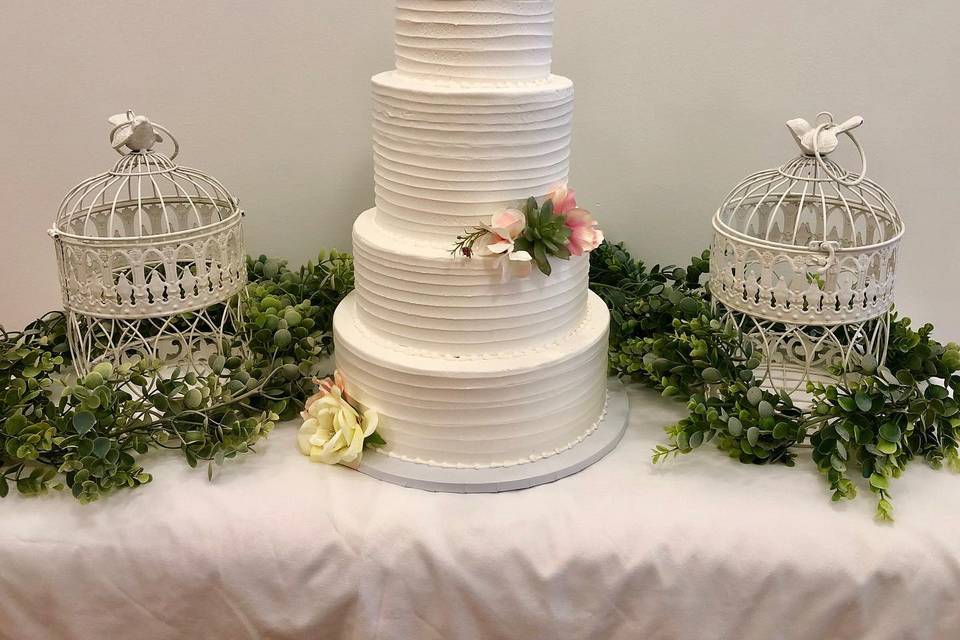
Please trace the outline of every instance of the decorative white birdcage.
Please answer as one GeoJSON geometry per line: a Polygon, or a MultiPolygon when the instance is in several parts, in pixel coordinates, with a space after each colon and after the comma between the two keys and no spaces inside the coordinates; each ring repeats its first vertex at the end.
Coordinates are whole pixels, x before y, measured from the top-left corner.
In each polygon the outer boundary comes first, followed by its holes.
{"type": "Polygon", "coordinates": [[[898,248],[905,228],[896,207],[884,189],[865,177],[866,161],[863,149],[851,132],[864,121],[858,116],[837,125],[829,113],[822,112],[814,126],[799,118],[786,123],[803,153],[780,167],[751,175],[733,189],[713,217],[714,237],[711,256],[710,290],[719,309],[735,322],[763,356],[759,373],[768,387],[802,397],[808,381],[827,381],[870,358],[882,363],[886,354],[898,248]],[[862,166],[858,174],[849,172],[827,156],[837,148],[839,134],[845,134],[858,150],[862,166]]]}
{"type": "Polygon", "coordinates": [[[64,306],[68,316],[70,345],[75,365],[81,374],[100,361],[120,362],[147,357],[199,370],[206,355],[231,335],[239,317],[239,296],[247,282],[241,222],[243,215],[237,201],[219,181],[199,171],[174,164],[180,146],[166,128],[130,111],[112,117],[111,145],[122,156],[112,170],[84,181],[66,194],[50,233],[55,242],[64,306]],[[168,157],[152,148],[163,139],[161,132],[169,138],[174,152],[168,157]]]}

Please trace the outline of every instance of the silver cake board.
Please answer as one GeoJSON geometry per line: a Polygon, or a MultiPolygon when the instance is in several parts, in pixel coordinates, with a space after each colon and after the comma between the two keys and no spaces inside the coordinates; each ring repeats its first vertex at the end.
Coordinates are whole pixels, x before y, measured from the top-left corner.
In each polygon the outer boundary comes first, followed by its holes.
{"type": "Polygon", "coordinates": [[[608,396],[606,414],[595,431],[578,444],[565,451],[536,461],[505,467],[476,469],[442,468],[406,461],[373,451],[366,451],[357,470],[380,480],[426,491],[454,493],[491,493],[518,490],[552,482],[579,472],[600,460],[615,448],[623,436],[627,425],[629,404],[626,392],[621,381],[611,377],[608,381],[608,396]]]}

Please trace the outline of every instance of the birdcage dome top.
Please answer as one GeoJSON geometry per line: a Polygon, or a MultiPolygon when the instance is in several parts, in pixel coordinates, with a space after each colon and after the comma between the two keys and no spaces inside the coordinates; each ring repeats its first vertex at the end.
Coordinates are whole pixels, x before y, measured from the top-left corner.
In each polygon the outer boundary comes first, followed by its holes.
{"type": "Polygon", "coordinates": [[[859,116],[837,124],[828,112],[819,113],[815,126],[800,118],[789,121],[787,125],[802,153],[780,167],[759,172],[747,177],[730,192],[713,217],[716,231],[747,242],[820,252],[824,247],[838,251],[853,250],[895,243],[903,236],[904,225],[895,205],[882,187],[865,176],[866,162],[862,147],[851,132],[864,121],[859,116]],[[850,171],[828,156],[837,148],[840,134],[848,136],[862,157],[859,172],[850,171]]]}
{"type": "Polygon", "coordinates": [[[72,189],[63,199],[50,235],[89,241],[148,240],[161,237],[178,237],[207,232],[220,226],[230,224],[243,213],[236,198],[216,179],[198,170],[178,165],[174,162],[179,152],[179,144],[167,128],[131,111],[109,118],[113,128],[110,133],[110,144],[121,156],[111,170],[83,181],[72,189]],[[154,148],[158,143],[169,142],[174,149],[169,156],[154,148]]]}
{"type": "Polygon", "coordinates": [[[830,114],[822,112],[813,126],[803,119],[790,120],[787,124],[802,154],[778,168],[752,174],[733,189],[713,217],[714,237],[711,252],[710,288],[717,302],[754,320],[823,327],[870,321],[887,313],[892,305],[899,243],[904,231],[903,222],[889,195],[880,186],[865,177],[866,161],[863,149],[851,132],[864,121],[857,116],[837,125],[830,114]],[[841,134],[847,136],[859,153],[862,167],[854,174],[827,156],[837,148],[841,134]]]}
{"type": "Polygon", "coordinates": [[[229,300],[246,286],[246,273],[242,231],[243,214],[235,197],[216,179],[197,170],[175,164],[180,145],[166,128],[130,111],[111,117],[110,145],[122,155],[111,170],[82,182],[65,195],[50,233],[55,242],[64,307],[77,317],[130,321],[151,318],[167,318],[180,313],[198,311],[229,300]],[[173,149],[169,157],[153,147],[161,143],[170,143],[173,149]]]}

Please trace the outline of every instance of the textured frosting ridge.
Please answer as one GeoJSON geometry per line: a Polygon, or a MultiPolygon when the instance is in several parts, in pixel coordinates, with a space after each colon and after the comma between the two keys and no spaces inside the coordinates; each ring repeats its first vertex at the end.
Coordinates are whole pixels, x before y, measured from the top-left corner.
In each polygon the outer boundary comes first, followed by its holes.
{"type": "Polygon", "coordinates": [[[379,452],[404,461],[446,468],[471,468],[478,469],[502,467],[510,467],[536,461],[562,453],[582,442],[597,430],[605,417],[607,412],[607,404],[609,400],[609,392],[605,397],[604,406],[600,414],[587,430],[565,445],[550,449],[521,458],[513,458],[506,460],[499,460],[467,463],[461,462],[452,462],[414,457],[385,448],[378,449],[379,452]]]}
{"type": "Polygon", "coordinates": [[[604,303],[590,293],[587,321],[568,337],[544,351],[521,351],[486,360],[451,360],[412,355],[390,349],[364,338],[361,321],[357,316],[357,293],[352,293],[338,309],[334,322],[337,365],[348,382],[347,392],[362,405],[376,408],[381,418],[380,431],[387,442],[386,453],[434,465],[510,465],[563,450],[590,432],[605,407],[608,315],[604,303]]]}
{"type": "Polygon", "coordinates": [[[445,88],[429,82],[406,79],[392,71],[374,77],[374,154],[376,203],[384,225],[422,235],[452,239],[465,228],[488,220],[493,213],[516,204],[530,196],[543,197],[568,179],[573,110],[573,85],[568,79],[552,75],[547,83],[533,87],[445,88]]]}
{"type": "Polygon", "coordinates": [[[553,29],[553,0],[397,0],[395,36],[396,69],[406,75],[466,82],[531,81],[545,80],[550,73],[553,29]]]}
{"type": "Polygon", "coordinates": [[[420,245],[407,245],[402,239],[379,228],[375,209],[361,215],[354,226],[353,240],[358,317],[366,327],[407,347],[429,352],[465,354],[492,353],[529,348],[556,340],[571,333],[582,321],[586,311],[589,262],[587,256],[575,257],[568,261],[553,260],[553,274],[548,278],[537,272],[525,279],[506,279],[488,258],[452,259],[447,246],[433,248],[420,245]]]}
{"type": "Polygon", "coordinates": [[[609,314],[603,302],[588,291],[589,259],[585,255],[565,261],[551,259],[552,273],[548,278],[536,271],[528,278],[506,279],[494,258],[458,258],[449,253],[458,235],[532,196],[542,199],[568,179],[574,96],[571,80],[550,74],[554,0],[397,0],[396,69],[373,77],[373,135],[376,207],[360,215],[353,228],[356,288],[338,308],[334,318],[335,359],[353,399],[380,414],[379,430],[388,444],[382,452],[404,460],[446,467],[511,466],[557,454],[583,441],[595,430],[605,408],[609,314]]]}

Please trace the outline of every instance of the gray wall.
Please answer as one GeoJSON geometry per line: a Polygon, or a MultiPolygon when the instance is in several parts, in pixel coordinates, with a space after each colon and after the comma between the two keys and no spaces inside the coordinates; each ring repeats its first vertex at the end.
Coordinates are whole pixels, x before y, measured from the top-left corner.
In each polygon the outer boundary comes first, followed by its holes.
{"type": "MultiPolygon", "coordinates": [[[[649,261],[684,261],[709,243],[711,212],[740,177],[787,160],[796,150],[782,122],[829,108],[840,119],[859,112],[867,120],[859,135],[869,155],[869,175],[890,190],[908,224],[899,280],[900,307],[939,326],[941,336],[960,338],[957,252],[960,218],[954,191],[960,187],[960,136],[957,119],[960,4],[947,0],[932,1],[610,0],[558,0],[554,70],[577,81],[577,122],[572,183],[601,220],[609,238],[621,239],[649,261]]],[[[83,178],[108,169],[116,157],[107,144],[107,116],[131,106],[172,128],[182,143],[182,162],[210,171],[238,194],[247,212],[248,250],[303,260],[325,246],[348,247],[352,218],[372,204],[368,78],[392,66],[392,0],[233,1],[102,1],[0,0],[0,321],[13,328],[58,304],[58,288],[48,227],[66,190],[83,178]]]]}

